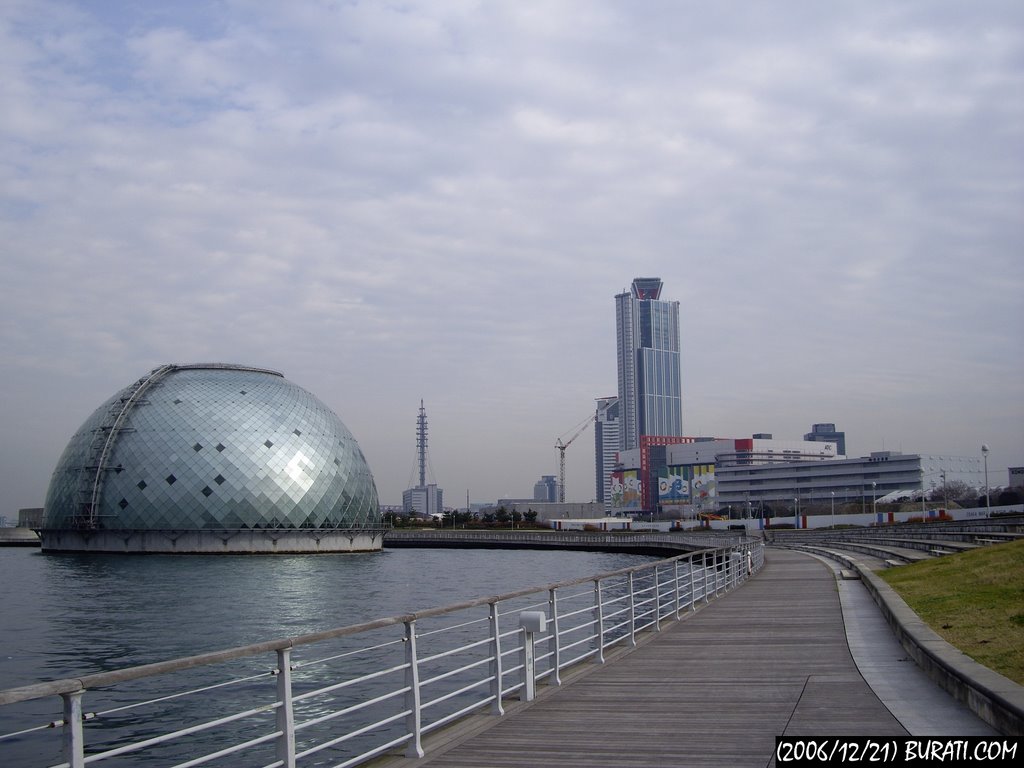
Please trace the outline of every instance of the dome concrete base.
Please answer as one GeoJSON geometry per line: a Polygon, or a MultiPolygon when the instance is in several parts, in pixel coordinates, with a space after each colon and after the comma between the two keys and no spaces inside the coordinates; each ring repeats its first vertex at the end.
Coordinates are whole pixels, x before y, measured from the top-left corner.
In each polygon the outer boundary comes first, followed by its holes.
{"type": "Polygon", "coordinates": [[[383,547],[384,529],[324,530],[307,529],[237,530],[109,530],[87,531],[68,529],[45,529],[39,531],[43,552],[68,552],[144,554],[297,554],[380,551],[383,547]]]}

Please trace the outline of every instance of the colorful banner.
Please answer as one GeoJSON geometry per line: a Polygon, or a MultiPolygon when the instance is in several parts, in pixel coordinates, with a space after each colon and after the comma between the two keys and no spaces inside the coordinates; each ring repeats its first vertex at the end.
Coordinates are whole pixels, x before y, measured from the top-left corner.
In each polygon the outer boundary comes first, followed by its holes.
{"type": "Polygon", "coordinates": [[[692,503],[699,503],[706,500],[714,499],[717,495],[717,488],[715,479],[714,464],[707,465],[698,465],[691,468],[693,473],[691,481],[691,497],[692,503]]]}
{"type": "Polygon", "coordinates": [[[624,470],[611,472],[611,503],[613,509],[622,510],[640,510],[642,502],[641,485],[637,470],[624,470]]]}
{"type": "Polygon", "coordinates": [[[658,502],[663,505],[682,504],[689,502],[690,497],[690,486],[683,467],[669,467],[659,471],[658,502]]]}

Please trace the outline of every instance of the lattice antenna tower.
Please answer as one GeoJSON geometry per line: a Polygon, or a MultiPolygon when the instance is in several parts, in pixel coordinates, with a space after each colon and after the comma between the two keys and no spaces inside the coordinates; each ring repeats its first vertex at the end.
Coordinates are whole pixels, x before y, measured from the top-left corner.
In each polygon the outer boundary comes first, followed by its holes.
{"type": "Polygon", "coordinates": [[[417,420],[416,443],[418,459],[419,477],[419,487],[425,487],[426,483],[427,441],[427,437],[428,433],[426,412],[424,406],[422,398],[417,420]]]}

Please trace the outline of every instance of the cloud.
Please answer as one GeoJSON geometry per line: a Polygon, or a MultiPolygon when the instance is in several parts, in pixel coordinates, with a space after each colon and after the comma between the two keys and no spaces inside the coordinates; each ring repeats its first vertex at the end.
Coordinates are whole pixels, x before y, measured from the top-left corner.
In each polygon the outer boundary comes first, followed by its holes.
{"type": "MultiPolygon", "coordinates": [[[[49,470],[74,427],[106,396],[160,362],[220,359],[277,368],[336,408],[363,444],[387,502],[396,500],[407,478],[417,401],[427,399],[440,483],[492,498],[555,471],[554,440],[615,388],[613,296],[637,274],[659,274],[682,309],[686,428],[733,437],[768,428],[793,438],[817,421],[836,421],[860,453],[900,439],[909,451],[973,452],[982,439],[1008,464],[1024,462],[1020,403],[1004,382],[1020,380],[1021,210],[1021,11],[1016,4],[874,3],[772,7],[666,3],[373,4],[181,3],[173,6],[9,3],[0,14],[0,190],[1,352],[8,370],[3,419],[12,436],[38,429],[31,453],[5,452],[12,507],[40,504],[49,470]],[[70,391],[55,413],[48,399],[70,391]]],[[[589,499],[593,483],[589,448],[580,443],[571,451],[569,498],[589,499]]]]}

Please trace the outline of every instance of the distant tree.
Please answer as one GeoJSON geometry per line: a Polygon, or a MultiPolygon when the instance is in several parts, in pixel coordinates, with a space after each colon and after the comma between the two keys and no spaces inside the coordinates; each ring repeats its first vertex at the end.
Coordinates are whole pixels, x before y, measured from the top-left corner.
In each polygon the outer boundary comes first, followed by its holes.
{"type": "Polygon", "coordinates": [[[524,514],[524,518],[527,523],[534,524],[536,523],[538,516],[538,512],[534,510],[530,509],[524,514]]]}
{"type": "Polygon", "coordinates": [[[482,515],[482,522],[489,525],[493,525],[496,521],[496,517],[495,513],[491,512],[487,512],[482,515]]]}
{"type": "Polygon", "coordinates": [[[944,484],[939,483],[929,494],[929,500],[939,502],[947,501],[953,503],[969,506],[974,506],[978,495],[978,491],[965,482],[958,480],[950,480],[944,484]]]}
{"type": "Polygon", "coordinates": [[[1024,489],[1017,487],[1010,487],[1000,491],[996,500],[997,505],[1014,505],[1024,503],[1024,489]]]}
{"type": "Polygon", "coordinates": [[[496,522],[503,525],[508,523],[511,518],[509,512],[503,505],[496,510],[495,514],[495,518],[496,522]]]}

